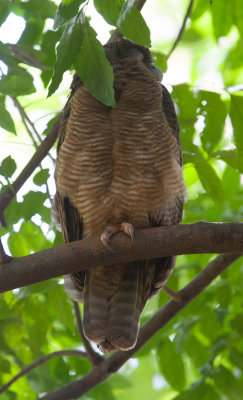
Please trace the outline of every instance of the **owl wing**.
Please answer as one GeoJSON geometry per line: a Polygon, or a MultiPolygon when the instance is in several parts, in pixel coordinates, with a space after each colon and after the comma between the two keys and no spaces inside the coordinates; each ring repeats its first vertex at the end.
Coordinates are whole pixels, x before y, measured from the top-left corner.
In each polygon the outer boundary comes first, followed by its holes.
{"type": "MultiPolygon", "coordinates": [[[[82,239],[83,227],[82,220],[77,209],[70,201],[68,197],[63,197],[57,190],[56,192],[52,207],[52,212],[55,216],[56,222],[61,225],[62,232],[65,243],[66,243],[82,239]]],[[[65,289],[68,295],[74,300],[83,302],[83,293],[85,272],[82,271],[64,276],[65,289]]],[[[81,83],[76,74],[75,73],[71,89],[72,87],[72,92],[63,111],[63,115],[59,130],[57,149],[57,163],[58,161],[58,156],[61,146],[64,141],[66,133],[66,128],[71,110],[71,99],[76,89],[81,83]]]]}
{"type": "MultiPolygon", "coordinates": [[[[146,303],[146,297],[149,298],[155,295],[165,284],[172,272],[177,258],[173,256],[156,259],[152,261],[145,261],[145,271],[144,300],[146,303]]],[[[178,144],[177,159],[178,164],[182,167],[182,156],[178,122],[172,97],[165,86],[161,85],[162,95],[162,101],[164,113],[173,135],[175,137],[178,144]]],[[[183,210],[183,202],[178,199],[176,203],[170,209],[170,225],[178,224],[181,223],[183,210]]],[[[157,227],[165,225],[163,222],[163,213],[160,213],[157,220],[155,220],[149,217],[152,226],[157,227]]]]}

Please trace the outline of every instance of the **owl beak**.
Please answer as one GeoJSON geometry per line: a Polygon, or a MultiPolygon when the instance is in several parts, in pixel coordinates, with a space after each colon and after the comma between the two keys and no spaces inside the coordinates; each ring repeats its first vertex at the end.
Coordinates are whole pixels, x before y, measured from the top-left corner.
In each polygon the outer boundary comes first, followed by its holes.
{"type": "Polygon", "coordinates": [[[153,74],[157,77],[158,81],[161,82],[163,78],[163,73],[158,67],[154,66],[153,71],[152,69],[153,74]]]}

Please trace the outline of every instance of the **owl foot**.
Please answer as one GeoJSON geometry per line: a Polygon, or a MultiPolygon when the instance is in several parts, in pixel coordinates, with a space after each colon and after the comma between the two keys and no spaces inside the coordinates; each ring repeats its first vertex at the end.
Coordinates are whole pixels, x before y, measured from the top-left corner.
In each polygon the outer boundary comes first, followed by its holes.
{"type": "Polygon", "coordinates": [[[171,297],[178,303],[183,303],[183,297],[179,294],[181,293],[175,292],[173,291],[166,286],[164,286],[163,289],[165,292],[166,293],[171,297]]]}
{"type": "Polygon", "coordinates": [[[119,232],[123,232],[127,235],[131,237],[132,243],[133,243],[134,234],[134,230],[133,225],[127,222],[122,222],[121,224],[117,224],[107,227],[100,237],[103,244],[109,251],[114,252],[110,244],[110,239],[112,235],[119,232]]]}

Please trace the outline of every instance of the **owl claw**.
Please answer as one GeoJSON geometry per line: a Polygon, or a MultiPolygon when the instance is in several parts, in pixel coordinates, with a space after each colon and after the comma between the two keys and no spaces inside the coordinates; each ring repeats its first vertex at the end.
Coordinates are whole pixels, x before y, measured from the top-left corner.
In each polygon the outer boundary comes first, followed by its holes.
{"type": "Polygon", "coordinates": [[[109,244],[110,239],[107,239],[101,235],[101,241],[105,248],[106,247],[110,252],[114,252],[114,250],[109,244]]]}
{"type": "Polygon", "coordinates": [[[123,232],[127,235],[131,237],[132,244],[133,244],[134,234],[134,230],[133,225],[127,222],[123,222],[120,224],[112,225],[106,228],[105,230],[102,234],[100,238],[101,238],[102,243],[109,251],[114,252],[114,251],[111,245],[110,244],[110,240],[111,236],[118,232],[123,232]]]}

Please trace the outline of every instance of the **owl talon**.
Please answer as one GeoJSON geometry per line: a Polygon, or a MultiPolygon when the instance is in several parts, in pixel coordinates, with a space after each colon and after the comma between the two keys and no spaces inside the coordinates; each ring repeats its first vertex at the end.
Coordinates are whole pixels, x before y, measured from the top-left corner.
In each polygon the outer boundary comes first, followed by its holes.
{"type": "Polygon", "coordinates": [[[101,241],[104,247],[107,247],[105,248],[111,252],[114,252],[114,250],[109,244],[109,240],[111,240],[103,237],[102,236],[101,234],[101,241]]]}
{"type": "Polygon", "coordinates": [[[121,224],[112,225],[106,228],[104,232],[102,234],[100,238],[104,247],[106,247],[109,251],[114,252],[114,251],[111,245],[110,244],[110,239],[112,235],[119,232],[123,232],[127,235],[131,237],[132,244],[133,244],[134,234],[134,229],[132,224],[126,222],[122,222],[121,224]]]}
{"type": "Polygon", "coordinates": [[[122,231],[126,234],[131,237],[132,244],[133,244],[134,234],[134,228],[132,224],[125,222],[124,221],[121,225],[121,231],[122,231]]]}

